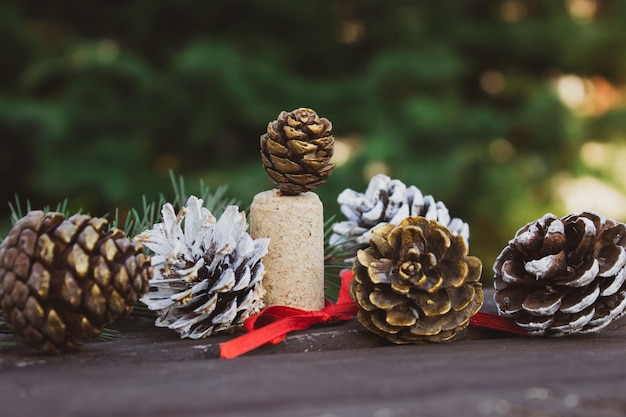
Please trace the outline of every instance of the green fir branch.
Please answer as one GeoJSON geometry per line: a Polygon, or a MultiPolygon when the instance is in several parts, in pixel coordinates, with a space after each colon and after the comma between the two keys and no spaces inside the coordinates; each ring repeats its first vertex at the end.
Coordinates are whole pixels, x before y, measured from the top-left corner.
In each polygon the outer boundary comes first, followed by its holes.
{"type": "Polygon", "coordinates": [[[354,245],[350,244],[357,238],[344,239],[340,242],[333,244],[330,243],[330,239],[333,233],[332,226],[335,220],[335,215],[324,222],[324,271],[325,297],[335,301],[338,295],[341,282],[340,277],[341,271],[347,269],[351,269],[351,264],[345,260],[355,256],[354,245]]]}
{"type": "Polygon", "coordinates": [[[117,330],[112,329],[108,328],[104,328],[101,334],[97,336],[96,340],[101,341],[109,341],[119,339],[123,338],[122,337],[121,333],[117,330]]]}
{"type": "Polygon", "coordinates": [[[9,334],[13,333],[9,327],[8,326],[4,319],[3,312],[0,308],[0,334],[9,334]]]}
{"type": "Polygon", "coordinates": [[[156,200],[150,201],[144,196],[142,198],[142,205],[141,210],[131,209],[126,217],[126,222],[123,228],[127,236],[133,237],[161,222],[161,209],[163,205],[169,201],[176,211],[184,206],[191,195],[194,195],[203,200],[203,206],[209,210],[216,218],[220,216],[228,205],[239,205],[238,200],[225,196],[228,188],[225,184],[213,190],[205,185],[204,180],[200,179],[197,189],[197,193],[188,192],[189,187],[183,176],[176,176],[171,169],[169,173],[173,194],[173,198],[169,199],[162,193],[156,200]]]}
{"type": "MultiPolygon", "coordinates": [[[[177,176],[170,170],[170,177],[173,195],[172,199],[168,200],[164,194],[160,194],[156,200],[149,201],[144,195],[142,199],[142,205],[139,210],[132,208],[128,211],[122,226],[119,212],[117,208],[109,226],[122,229],[127,236],[131,238],[161,222],[161,207],[169,200],[177,211],[184,206],[191,195],[195,195],[203,200],[203,204],[215,217],[219,217],[228,205],[238,205],[237,200],[226,197],[227,186],[221,186],[213,190],[206,186],[203,180],[198,181],[197,194],[188,193],[188,184],[182,176],[177,176]]],[[[325,294],[329,299],[336,300],[340,286],[340,274],[342,270],[352,267],[346,260],[355,256],[355,246],[351,244],[354,238],[331,244],[332,226],[335,220],[334,216],[324,222],[324,272],[325,294]]],[[[31,202],[27,200],[24,208],[16,194],[14,203],[9,203],[11,210],[11,220],[13,225],[28,212],[32,210],[31,202]]],[[[131,317],[140,317],[152,320],[156,319],[156,314],[138,301],[133,306],[131,317]]],[[[97,340],[111,340],[121,338],[119,331],[105,328],[97,340]]],[[[67,199],[55,206],[55,211],[62,213],[67,217],[71,216],[68,210],[68,203],[67,199]]],[[[0,309],[0,334],[11,334],[12,332],[2,317],[2,313],[0,309]]],[[[50,212],[50,207],[46,206],[42,210],[50,212]]]]}
{"type": "Polygon", "coordinates": [[[131,317],[140,318],[144,318],[154,320],[157,318],[157,314],[151,310],[145,305],[140,302],[136,302],[138,303],[133,304],[133,308],[131,313],[131,317]]]}

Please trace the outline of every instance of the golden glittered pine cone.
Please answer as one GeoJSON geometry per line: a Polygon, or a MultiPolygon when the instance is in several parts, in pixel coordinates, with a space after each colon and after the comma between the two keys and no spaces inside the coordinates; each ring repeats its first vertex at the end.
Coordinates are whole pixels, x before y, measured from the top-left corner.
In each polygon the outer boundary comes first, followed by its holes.
{"type": "Polygon", "coordinates": [[[624,315],[626,307],[626,225],[593,212],[583,212],[559,218],[549,213],[521,228],[498,257],[494,265],[495,302],[501,315],[512,318],[532,335],[559,336],[577,333],[591,333],[599,331],[607,326],[615,319],[624,315]]]}
{"type": "Polygon", "coordinates": [[[263,166],[273,182],[284,195],[295,195],[312,190],[325,183],[335,166],[330,160],[333,154],[334,144],[334,138],[331,133],[332,125],[328,119],[319,117],[314,110],[306,108],[300,108],[288,113],[284,111],[279,114],[278,119],[268,124],[267,132],[261,136],[260,143],[263,166]]]}
{"type": "Polygon", "coordinates": [[[351,294],[359,308],[358,319],[369,330],[397,344],[427,342],[437,342],[449,340],[468,325],[471,317],[481,308],[483,300],[482,286],[479,280],[483,264],[477,257],[467,256],[467,248],[462,236],[453,234],[439,222],[414,215],[402,220],[399,225],[387,224],[373,230],[370,240],[370,247],[358,251],[353,267],[354,277],[350,288],[351,294]]]}
{"type": "Polygon", "coordinates": [[[105,326],[119,316],[130,312],[132,303],[148,290],[148,280],[151,272],[150,261],[145,256],[141,244],[132,242],[117,228],[107,229],[105,219],[76,214],[66,219],[63,214],[55,212],[32,211],[18,220],[0,246],[0,298],[5,320],[20,341],[51,353],[78,350],[80,346],[78,340],[91,338],[100,334],[105,326]]]}

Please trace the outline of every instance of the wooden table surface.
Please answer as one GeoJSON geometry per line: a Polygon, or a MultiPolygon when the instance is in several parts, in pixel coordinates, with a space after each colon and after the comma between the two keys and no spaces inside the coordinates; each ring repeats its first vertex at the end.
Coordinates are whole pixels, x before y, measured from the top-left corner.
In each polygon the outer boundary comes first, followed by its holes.
{"type": "Polygon", "coordinates": [[[321,326],[291,335],[281,344],[265,347],[234,360],[211,359],[207,353],[212,346],[231,337],[223,336],[196,341],[181,340],[172,331],[156,328],[146,319],[132,318],[116,323],[123,337],[110,341],[88,343],[81,352],[50,357],[12,343],[12,336],[0,335],[0,417],[114,416],[119,417],[202,416],[313,417],[514,416],[626,416],[626,328],[619,327],[594,335],[552,339],[513,336],[470,327],[462,338],[449,343],[401,346],[390,345],[363,329],[356,320],[328,326],[321,326]]]}

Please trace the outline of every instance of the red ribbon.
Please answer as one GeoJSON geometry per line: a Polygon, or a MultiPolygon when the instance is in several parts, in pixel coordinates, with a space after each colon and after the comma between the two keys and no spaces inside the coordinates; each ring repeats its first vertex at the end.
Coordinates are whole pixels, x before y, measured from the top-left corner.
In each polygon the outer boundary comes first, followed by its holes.
{"type": "Polygon", "coordinates": [[[500,331],[526,336],[528,335],[527,331],[517,325],[514,320],[504,317],[482,312],[478,312],[470,318],[470,325],[487,328],[500,331]]]}
{"type": "Polygon", "coordinates": [[[349,291],[349,284],[353,277],[351,271],[344,271],[341,275],[341,285],[337,303],[331,304],[327,302],[325,307],[318,311],[312,311],[284,306],[270,306],[245,321],[244,326],[248,333],[224,343],[219,346],[219,357],[226,359],[234,358],[257,348],[267,343],[276,344],[280,342],[292,331],[304,330],[316,324],[326,323],[336,320],[350,320],[357,312],[359,307],[352,301],[349,291]]]}
{"type": "MultiPolygon", "coordinates": [[[[349,291],[349,285],[353,278],[352,271],[346,270],[341,273],[341,285],[337,303],[331,304],[327,302],[325,307],[318,311],[312,311],[284,306],[270,306],[245,321],[244,328],[249,332],[219,345],[219,357],[225,359],[235,358],[268,343],[276,344],[282,341],[289,332],[307,329],[314,325],[339,320],[349,320],[357,313],[358,307],[351,298],[349,291]]],[[[517,326],[513,320],[507,318],[486,313],[478,312],[470,320],[471,325],[493,329],[521,335],[527,335],[526,331],[517,326]]]]}

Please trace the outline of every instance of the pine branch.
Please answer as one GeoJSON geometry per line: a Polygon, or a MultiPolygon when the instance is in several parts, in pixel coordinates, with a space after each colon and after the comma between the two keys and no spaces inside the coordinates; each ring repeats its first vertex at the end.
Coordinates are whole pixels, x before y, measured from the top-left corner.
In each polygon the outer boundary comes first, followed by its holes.
{"type": "Polygon", "coordinates": [[[163,194],[159,194],[158,200],[148,201],[144,195],[142,198],[142,207],[141,211],[132,208],[126,217],[126,222],[123,229],[128,237],[132,237],[144,231],[153,227],[153,225],[161,221],[160,214],[162,206],[169,200],[177,211],[184,206],[191,195],[194,195],[203,200],[203,205],[217,218],[222,214],[225,208],[229,205],[240,205],[236,199],[228,198],[226,194],[228,187],[224,185],[213,190],[206,186],[203,180],[200,180],[195,193],[191,192],[187,192],[188,185],[183,176],[176,176],[171,169],[169,173],[173,194],[173,198],[169,199],[163,194]]]}
{"type": "MultiPolygon", "coordinates": [[[[355,256],[355,246],[352,238],[331,244],[330,239],[333,233],[332,226],[335,220],[335,215],[324,222],[324,268],[325,294],[328,298],[336,300],[340,286],[340,274],[342,270],[351,268],[351,264],[345,260],[355,256]]],[[[125,218],[124,224],[120,225],[120,216],[117,208],[110,226],[120,228],[131,238],[161,222],[160,214],[161,208],[168,200],[164,194],[160,194],[156,200],[150,201],[143,195],[142,200],[142,205],[140,209],[131,208],[125,218]]],[[[239,204],[236,200],[226,196],[228,186],[221,186],[212,191],[201,179],[196,189],[198,198],[202,199],[206,208],[215,216],[219,217],[228,205],[239,204]]],[[[170,170],[170,177],[173,195],[171,201],[176,210],[182,208],[192,194],[188,192],[188,184],[182,176],[177,177],[170,170]]],[[[25,211],[17,195],[14,204],[10,203],[12,224],[16,222],[32,209],[30,201],[26,200],[25,211]]],[[[138,301],[133,307],[131,317],[141,317],[154,320],[157,315],[138,301]]],[[[98,339],[103,340],[109,340],[122,337],[116,330],[105,329],[98,339]]],[[[63,213],[67,217],[71,216],[68,210],[68,202],[65,200],[55,206],[55,211],[63,213]]],[[[3,318],[0,311],[0,333],[12,333],[3,318]]],[[[42,210],[50,211],[49,205],[42,210]]]]}
{"type": "Polygon", "coordinates": [[[345,239],[334,244],[330,244],[330,239],[333,233],[332,226],[336,217],[333,216],[324,222],[324,271],[325,293],[326,297],[332,300],[336,300],[340,286],[340,274],[342,270],[351,269],[351,263],[346,260],[355,256],[355,251],[353,242],[356,238],[345,239]]]}
{"type": "Polygon", "coordinates": [[[12,332],[9,328],[7,324],[4,319],[3,312],[0,308],[0,334],[11,334],[12,332]]]}
{"type": "Polygon", "coordinates": [[[122,337],[121,333],[117,330],[112,329],[108,328],[104,328],[102,332],[96,339],[96,340],[101,341],[108,341],[122,338],[122,337]]]}

